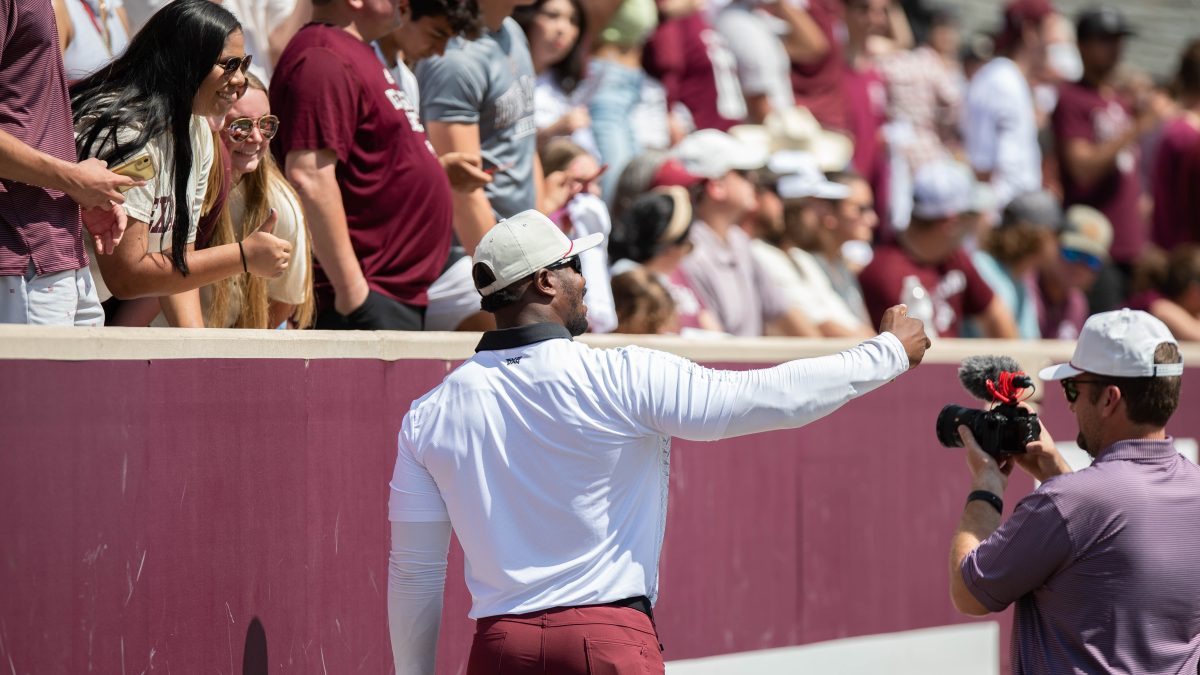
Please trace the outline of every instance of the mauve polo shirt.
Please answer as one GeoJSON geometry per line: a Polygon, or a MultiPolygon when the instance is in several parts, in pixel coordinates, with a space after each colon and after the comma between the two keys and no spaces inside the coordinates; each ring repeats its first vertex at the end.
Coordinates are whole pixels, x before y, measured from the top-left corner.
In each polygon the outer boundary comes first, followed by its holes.
{"type": "Polygon", "coordinates": [[[1105,449],[1089,468],[1050,479],[1020,502],[1011,517],[962,562],[961,572],[966,585],[979,602],[993,612],[1017,602],[1011,647],[1014,674],[1111,673],[1196,673],[1200,657],[1200,473],[1200,468],[1178,454],[1171,439],[1156,441],[1121,441],[1105,449]]]}

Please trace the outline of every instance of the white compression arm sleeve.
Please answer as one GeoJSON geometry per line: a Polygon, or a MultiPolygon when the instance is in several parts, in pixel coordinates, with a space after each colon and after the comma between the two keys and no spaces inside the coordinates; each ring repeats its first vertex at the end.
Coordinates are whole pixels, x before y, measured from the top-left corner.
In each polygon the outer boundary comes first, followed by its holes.
{"type": "Polygon", "coordinates": [[[771,368],[747,371],[728,371],[708,369],[676,356],[637,348],[626,348],[633,415],[649,428],[673,436],[690,440],[713,440],[772,430],[800,427],[827,415],[851,400],[878,387],[905,372],[910,364],[901,341],[890,333],[883,333],[848,350],[828,356],[795,360],[771,368]]]}
{"type": "Polygon", "coordinates": [[[432,522],[393,522],[388,577],[388,605],[389,625],[396,675],[425,675],[433,673],[440,625],[451,525],[448,521],[432,522]]]}

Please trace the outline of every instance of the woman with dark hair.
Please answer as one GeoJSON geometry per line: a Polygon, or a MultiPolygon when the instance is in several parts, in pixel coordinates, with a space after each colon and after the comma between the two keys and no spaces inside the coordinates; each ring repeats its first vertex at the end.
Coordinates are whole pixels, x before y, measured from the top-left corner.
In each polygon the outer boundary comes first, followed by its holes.
{"type": "Polygon", "coordinates": [[[609,257],[616,262],[611,271],[615,277],[639,266],[654,276],[669,292],[674,302],[680,330],[685,335],[690,331],[723,332],[723,327],[713,312],[708,309],[695,291],[681,263],[692,247],[689,237],[693,216],[690,197],[686,188],[674,186],[657,188],[635,200],[625,214],[621,223],[615,226],[609,241],[609,257]]]}
{"type": "Polygon", "coordinates": [[[274,278],[288,268],[291,246],[272,235],[274,215],[243,241],[196,251],[194,242],[214,155],[212,136],[204,117],[225,115],[243,88],[250,57],[245,55],[240,25],[227,10],[207,0],[175,0],[154,15],[117,60],[70,88],[79,159],[95,157],[114,165],[150,158],[153,174],[145,183],[126,192],[127,231],[112,256],[91,256],[100,299],[159,296],[169,324],[179,326],[203,327],[198,288],[243,272],[274,278]]]}
{"type": "Polygon", "coordinates": [[[595,157],[599,155],[590,127],[591,121],[584,101],[579,99],[579,85],[584,78],[585,56],[581,39],[587,30],[586,16],[581,0],[538,0],[534,4],[516,9],[513,16],[526,34],[537,79],[535,87],[535,120],[538,127],[538,147],[555,137],[568,136],[595,157]]]}

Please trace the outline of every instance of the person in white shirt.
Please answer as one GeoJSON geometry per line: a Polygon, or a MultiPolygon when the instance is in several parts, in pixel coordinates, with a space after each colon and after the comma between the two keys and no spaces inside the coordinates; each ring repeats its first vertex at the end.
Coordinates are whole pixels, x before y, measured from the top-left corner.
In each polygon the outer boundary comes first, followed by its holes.
{"type": "MultiPolygon", "coordinates": [[[[874,334],[866,317],[856,313],[835,289],[818,256],[825,228],[839,225],[838,204],[852,196],[852,187],[828,180],[820,170],[816,158],[809,153],[778,152],[767,166],[773,174],[784,174],[773,185],[774,193],[783,200],[782,213],[772,222],[760,222],[764,229],[751,243],[751,254],[791,304],[799,309],[824,337],[864,337],[874,334]]],[[[868,227],[866,233],[869,238],[871,231],[868,227]]]]}
{"type": "Polygon", "coordinates": [[[412,406],[402,422],[389,505],[393,544],[389,563],[389,617],[396,673],[433,673],[450,532],[452,526],[465,552],[467,581],[477,626],[468,672],[503,659],[506,673],[588,673],[588,656],[597,657],[595,640],[634,645],[606,663],[611,672],[664,672],[651,612],[659,586],[658,562],[665,531],[671,437],[710,440],[805,425],[902,374],[920,362],[930,342],[920,322],[907,316],[903,305],[887,310],[879,335],[841,353],[753,371],[713,371],[676,356],[642,348],[594,349],[571,340],[587,327],[586,283],[580,271],[578,254],[602,243],[599,233],[571,241],[543,214],[528,210],[498,224],[483,237],[474,254],[473,276],[486,310],[495,313],[498,329],[484,334],[473,356],[412,406]]]}
{"type": "Polygon", "coordinates": [[[1014,196],[1042,189],[1041,152],[1038,142],[1038,129],[1030,78],[1046,60],[1046,35],[1058,15],[1050,0],[1013,0],[1004,12],[1004,29],[997,38],[997,55],[971,78],[963,110],[962,129],[967,158],[979,179],[990,183],[995,195],[997,209],[1003,209],[1014,196]]]}

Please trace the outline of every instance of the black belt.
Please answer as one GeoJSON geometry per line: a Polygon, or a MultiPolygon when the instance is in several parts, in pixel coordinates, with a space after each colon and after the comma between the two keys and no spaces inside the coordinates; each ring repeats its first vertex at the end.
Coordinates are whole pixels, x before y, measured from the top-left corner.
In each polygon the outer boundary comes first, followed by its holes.
{"type": "Polygon", "coordinates": [[[647,596],[636,596],[602,604],[598,606],[605,606],[631,608],[636,610],[644,614],[653,621],[652,605],[647,596]]]}

